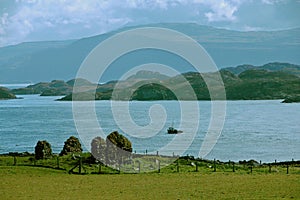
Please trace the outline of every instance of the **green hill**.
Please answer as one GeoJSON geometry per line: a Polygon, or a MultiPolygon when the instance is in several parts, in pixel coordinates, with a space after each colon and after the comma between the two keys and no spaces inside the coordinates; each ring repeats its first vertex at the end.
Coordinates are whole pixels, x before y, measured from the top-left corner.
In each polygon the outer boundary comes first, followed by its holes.
{"type": "MultiPolygon", "coordinates": [[[[61,99],[67,101],[76,100],[80,101],[89,100],[108,100],[112,99],[117,100],[193,100],[210,100],[210,94],[206,82],[214,82],[216,77],[216,72],[207,73],[189,72],[172,77],[165,76],[157,72],[145,71],[137,73],[125,80],[119,81],[112,81],[102,84],[95,84],[83,79],[73,79],[67,82],[56,80],[49,83],[42,82],[25,88],[14,89],[10,92],[14,94],[40,94],[43,96],[66,96],[61,99]],[[73,95],[72,92],[76,80],[77,91],[82,91],[73,95]],[[96,93],[91,91],[96,89],[96,93]],[[188,89],[189,86],[193,89],[188,89]]],[[[284,63],[269,63],[260,67],[256,67],[248,65],[239,66],[235,68],[223,69],[219,71],[221,77],[223,81],[226,92],[226,98],[229,100],[249,100],[272,99],[284,99],[299,96],[300,92],[300,66],[284,63]]],[[[220,92],[222,88],[217,88],[216,85],[209,88],[215,93],[214,99],[224,99],[220,92]]]]}
{"type": "MultiPolygon", "coordinates": [[[[132,27],[127,27],[103,34],[76,40],[60,41],[47,41],[24,43],[0,48],[0,80],[4,82],[20,81],[25,82],[31,81],[36,82],[52,80],[59,77],[60,79],[67,80],[75,76],[78,69],[85,58],[90,52],[94,48],[101,42],[110,37],[125,30],[143,27],[157,27],[166,28],[181,32],[192,38],[201,44],[210,55],[218,67],[235,66],[242,63],[247,63],[258,64],[276,60],[300,64],[300,58],[299,54],[300,50],[299,42],[300,28],[287,30],[271,31],[243,31],[243,32],[200,25],[193,23],[158,23],[132,27]]],[[[152,51],[149,49],[146,51],[136,52],[133,54],[124,56],[124,58],[119,61],[112,63],[109,70],[104,78],[103,82],[119,78],[133,66],[138,66],[147,63],[158,63],[171,66],[176,70],[180,72],[184,72],[192,70],[187,64],[179,59],[177,55],[167,54],[162,55],[162,51],[152,51]]]]}
{"type": "Polygon", "coordinates": [[[240,65],[236,67],[231,67],[223,69],[231,72],[236,75],[238,75],[243,72],[249,70],[254,70],[252,69],[261,70],[274,71],[272,72],[276,71],[287,72],[285,73],[296,75],[300,77],[300,65],[297,65],[288,63],[272,62],[274,63],[270,63],[260,66],[246,65],[248,64],[242,65],[240,65]]]}
{"type": "Polygon", "coordinates": [[[12,93],[17,95],[32,94],[39,94],[42,96],[63,96],[72,93],[74,83],[75,83],[76,80],[77,86],[83,87],[83,90],[88,90],[89,86],[90,87],[95,85],[86,80],[82,79],[73,79],[67,82],[60,80],[54,80],[49,83],[45,82],[41,82],[33,85],[30,85],[25,88],[20,88],[11,90],[12,93]]]}
{"type": "MultiPolygon", "coordinates": [[[[149,81],[145,80],[138,82],[130,82],[123,81],[119,84],[122,86],[118,89],[114,89],[116,83],[108,85],[104,84],[99,87],[95,95],[91,92],[79,93],[72,98],[72,94],[71,94],[60,100],[89,100],[93,99],[100,100],[107,100],[111,99],[120,100],[178,100],[194,100],[194,93],[198,100],[210,100],[210,94],[204,78],[208,81],[213,81],[214,73],[201,74],[196,72],[190,72],[163,80],[149,81]],[[192,88],[194,90],[188,90],[187,87],[188,83],[192,88]],[[114,90],[113,98],[112,97],[112,93],[114,90]],[[102,89],[106,87],[106,91],[102,89]]],[[[275,99],[284,99],[287,97],[298,95],[300,94],[300,77],[281,71],[270,71],[258,69],[251,69],[236,75],[226,70],[221,70],[220,74],[223,80],[225,88],[227,100],[252,100],[275,99]]],[[[214,86],[210,88],[218,93],[219,89],[214,86]]],[[[217,94],[215,99],[223,99],[217,94]]]]}

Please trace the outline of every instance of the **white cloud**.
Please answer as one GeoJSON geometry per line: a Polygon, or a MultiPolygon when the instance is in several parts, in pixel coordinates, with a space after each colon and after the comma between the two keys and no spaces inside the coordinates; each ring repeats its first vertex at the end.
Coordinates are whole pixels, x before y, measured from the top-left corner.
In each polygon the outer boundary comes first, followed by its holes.
{"type": "Polygon", "coordinates": [[[234,14],[237,10],[239,5],[243,2],[245,2],[245,0],[209,0],[211,1],[203,0],[155,0],[151,1],[143,0],[127,0],[127,3],[128,7],[136,9],[161,9],[166,10],[169,8],[179,6],[183,7],[187,5],[193,5],[194,9],[204,7],[210,11],[205,13],[206,18],[209,22],[216,21],[232,21],[236,19],[236,15],[235,17],[234,14]]]}
{"type": "Polygon", "coordinates": [[[176,4],[179,1],[173,0],[154,0],[150,1],[144,0],[126,0],[125,6],[126,4],[129,8],[140,9],[157,9],[155,8],[162,9],[168,9],[169,6],[172,5],[176,4]]]}
{"type": "Polygon", "coordinates": [[[283,0],[262,0],[258,1],[254,0],[127,0],[123,1],[117,0],[16,0],[14,1],[6,0],[14,3],[15,8],[13,12],[0,13],[0,46],[17,43],[30,40],[37,40],[79,38],[97,34],[119,28],[129,23],[137,24],[163,22],[197,22],[201,24],[214,25],[229,27],[234,24],[239,24],[241,31],[252,27],[244,27],[244,24],[249,24],[253,27],[260,26],[248,22],[244,23],[240,22],[238,14],[240,8],[244,5],[249,4],[259,6],[263,5],[267,6],[287,1],[283,0]]]}
{"type": "Polygon", "coordinates": [[[262,3],[271,5],[282,2],[286,1],[284,0],[262,0],[262,3]]]}
{"type": "Polygon", "coordinates": [[[73,31],[77,31],[82,27],[90,30],[90,27],[94,27],[94,32],[89,34],[94,34],[99,33],[119,27],[129,22],[129,18],[115,16],[113,12],[114,3],[109,3],[109,1],[101,0],[103,1],[92,0],[88,1],[84,0],[49,0],[45,1],[31,0],[17,0],[18,10],[15,14],[10,15],[6,14],[1,17],[0,24],[0,29],[1,45],[5,45],[5,43],[17,43],[21,42],[27,38],[31,39],[31,34],[40,32],[41,38],[44,31],[47,32],[47,28],[57,28],[57,31],[53,30],[53,34],[61,34],[65,35],[66,31],[72,33],[72,30],[68,31],[60,30],[66,28],[73,29],[73,31]]]}
{"type": "Polygon", "coordinates": [[[210,6],[212,11],[210,12],[205,13],[205,15],[207,18],[209,22],[220,21],[232,21],[236,20],[236,16],[234,14],[237,10],[240,3],[237,1],[227,1],[224,0],[220,1],[208,1],[210,2],[209,5],[210,6]]]}

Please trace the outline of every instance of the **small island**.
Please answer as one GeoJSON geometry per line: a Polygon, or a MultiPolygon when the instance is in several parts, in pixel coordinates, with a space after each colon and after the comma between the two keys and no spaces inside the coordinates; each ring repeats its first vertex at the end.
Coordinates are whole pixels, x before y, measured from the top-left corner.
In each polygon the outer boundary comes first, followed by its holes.
{"type": "Polygon", "coordinates": [[[298,96],[292,96],[288,97],[281,102],[283,103],[299,103],[300,101],[300,95],[296,95],[298,96]]]}
{"type": "Polygon", "coordinates": [[[0,87],[0,100],[4,100],[15,99],[17,98],[14,94],[9,91],[10,90],[4,87],[0,87]]]}
{"type": "Polygon", "coordinates": [[[169,127],[167,131],[169,135],[170,134],[178,134],[183,133],[183,131],[175,129],[176,128],[170,127],[169,127]]]}

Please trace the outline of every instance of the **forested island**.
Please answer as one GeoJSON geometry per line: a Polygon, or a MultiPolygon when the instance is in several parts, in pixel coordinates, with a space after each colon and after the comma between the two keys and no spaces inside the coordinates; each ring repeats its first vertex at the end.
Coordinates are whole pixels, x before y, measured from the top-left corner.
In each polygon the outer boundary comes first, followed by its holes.
{"type": "MultiPolygon", "coordinates": [[[[104,84],[95,84],[83,79],[77,79],[76,84],[82,92],[72,93],[75,79],[66,82],[61,80],[55,80],[49,83],[40,83],[23,88],[5,91],[16,95],[25,94],[39,94],[42,96],[65,96],[60,101],[82,100],[137,100],[141,101],[160,100],[177,100],[178,97],[174,94],[182,94],[179,100],[196,100],[191,98],[193,92],[196,94],[197,100],[210,100],[209,90],[203,77],[209,78],[213,76],[215,72],[207,73],[189,72],[173,77],[168,77],[157,72],[145,71],[141,71],[125,80],[119,81],[111,81],[104,84]],[[191,85],[193,91],[186,91],[186,80],[191,85]],[[118,83],[118,89],[115,88],[118,83]],[[130,98],[128,99],[128,94],[130,94],[130,98]]],[[[283,103],[299,102],[300,90],[300,66],[286,63],[271,63],[257,67],[249,65],[243,65],[232,68],[221,69],[219,72],[223,80],[226,93],[226,100],[257,100],[280,99],[285,99],[283,103]]]]}

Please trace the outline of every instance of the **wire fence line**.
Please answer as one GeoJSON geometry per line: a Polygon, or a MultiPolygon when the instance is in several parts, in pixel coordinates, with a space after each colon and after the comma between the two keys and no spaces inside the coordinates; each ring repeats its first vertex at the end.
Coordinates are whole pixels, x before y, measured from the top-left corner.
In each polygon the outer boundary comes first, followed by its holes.
{"type": "Polygon", "coordinates": [[[216,159],[212,160],[208,160],[197,158],[190,156],[183,156],[183,157],[155,155],[137,154],[132,154],[131,158],[126,162],[112,166],[107,166],[96,160],[88,153],[76,154],[70,154],[66,156],[62,156],[54,155],[46,159],[42,159],[36,160],[34,154],[26,153],[19,154],[15,153],[5,154],[0,156],[0,166],[31,166],[49,168],[60,170],[63,170],[69,173],[82,174],[112,174],[127,173],[131,174],[144,173],[170,173],[193,172],[203,173],[226,172],[250,174],[255,173],[269,173],[292,174],[300,174],[300,161],[293,161],[295,160],[280,162],[276,160],[271,163],[266,163],[258,162],[254,160],[234,162],[235,161],[220,161],[216,159]]]}

